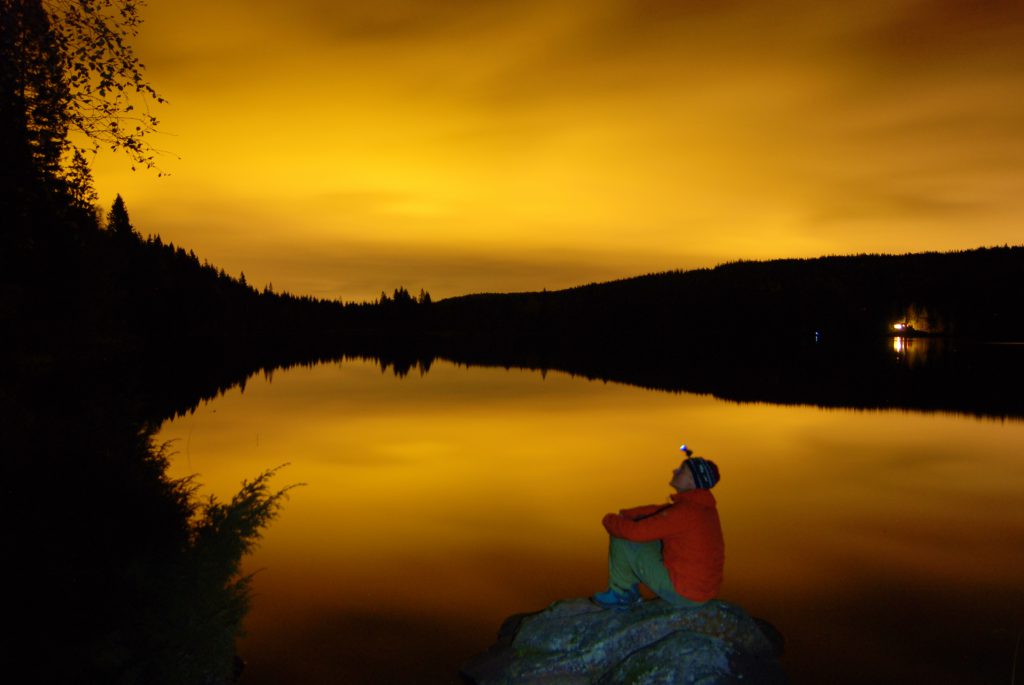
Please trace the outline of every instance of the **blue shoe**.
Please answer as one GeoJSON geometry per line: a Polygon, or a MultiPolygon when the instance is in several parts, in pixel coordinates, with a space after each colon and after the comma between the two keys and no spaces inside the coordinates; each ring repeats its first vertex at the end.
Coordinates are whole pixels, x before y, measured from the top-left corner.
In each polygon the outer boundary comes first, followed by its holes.
{"type": "Polygon", "coordinates": [[[603,608],[609,609],[626,610],[643,603],[643,599],[635,585],[628,590],[622,591],[611,589],[593,595],[592,601],[603,608]]]}

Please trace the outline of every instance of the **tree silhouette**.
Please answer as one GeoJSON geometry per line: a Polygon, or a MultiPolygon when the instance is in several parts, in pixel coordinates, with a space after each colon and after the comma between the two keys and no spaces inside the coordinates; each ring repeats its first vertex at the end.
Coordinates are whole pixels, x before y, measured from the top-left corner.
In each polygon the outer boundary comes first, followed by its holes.
{"type": "Polygon", "coordinates": [[[62,177],[61,163],[67,138],[68,119],[67,114],[70,91],[65,81],[57,36],[41,3],[24,0],[0,0],[0,127],[3,143],[0,147],[5,187],[23,194],[43,184],[55,186],[62,177]]]}
{"type": "Polygon", "coordinates": [[[93,152],[103,146],[126,152],[134,164],[141,164],[148,168],[154,167],[154,151],[145,137],[155,131],[159,121],[150,111],[150,105],[165,101],[143,77],[143,67],[129,41],[136,36],[142,20],[139,14],[140,3],[134,0],[33,0],[43,6],[52,23],[64,76],[70,95],[67,108],[68,126],[89,138],[93,152]]]}
{"type": "Polygon", "coordinates": [[[129,43],[141,21],[134,0],[0,0],[0,163],[4,193],[18,198],[44,190],[59,191],[76,205],[87,206],[94,198],[85,154],[105,147],[126,152],[134,165],[154,166],[154,151],[144,137],[155,131],[158,121],[149,111],[149,104],[164,101],[142,76],[142,66],[129,43]],[[70,133],[84,134],[83,145],[69,138],[70,133]]]}
{"type": "Polygon", "coordinates": [[[115,199],[109,212],[107,218],[107,229],[117,236],[126,237],[133,235],[134,229],[130,221],[123,198],[118,194],[115,199]]]}
{"type": "Polygon", "coordinates": [[[393,301],[395,305],[404,308],[415,303],[411,295],[407,289],[403,287],[399,287],[394,290],[393,301]]]}

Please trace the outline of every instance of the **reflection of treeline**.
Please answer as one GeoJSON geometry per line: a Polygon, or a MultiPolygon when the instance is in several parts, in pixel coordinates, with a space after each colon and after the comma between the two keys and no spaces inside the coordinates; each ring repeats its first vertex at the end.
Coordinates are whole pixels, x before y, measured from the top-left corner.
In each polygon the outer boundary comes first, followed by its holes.
{"type": "MultiPolygon", "coordinates": [[[[147,406],[137,408],[139,413],[158,420],[190,406],[196,399],[239,382],[255,370],[336,356],[340,348],[340,338],[347,325],[341,303],[275,292],[268,286],[260,291],[245,282],[244,274],[236,279],[182,248],[163,242],[158,235],[143,239],[131,224],[122,200],[118,198],[103,227],[93,214],[68,208],[58,200],[36,204],[29,198],[22,203],[23,217],[0,230],[0,313],[6,353],[3,364],[44,368],[57,364],[104,370],[128,394],[147,406]]],[[[392,311],[375,305],[347,305],[350,310],[392,311]]]]}
{"type": "Polygon", "coordinates": [[[1024,374],[1020,348],[983,344],[992,341],[1024,341],[1024,247],[1002,247],[941,254],[881,255],[728,264],[712,269],[658,274],[553,292],[473,295],[437,301],[429,307],[412,308],[386,320],[385,335],[378,335],[374,353],[401,373],[439,356],[463,363],[564,370],[575,374],[659,389],[707,393],[731,399],[844,407],[944,410],[995,416],[1024,416],[1024,400],[1009,379],[1024,374]],[[915,351],[896,352],[892,340],[894,323],[908,323],[919,334],[932,334],[928,340],[919,340],[915,351]]]}
{"type": "Polygon", "coordinates": [[[0,387],[0,424],[3,428],[4,458],[0,462],[3,493],[0,503],[5,524],[5,575],[9,589],[5,612],[13,628],[6,637],[4,668],[9,673],[26,673],[30,683],[229,683],[238,667],[234,649],[249,598],[247,577],[240,575],[241,560],[279,508],[284,492],[268,490],[269,472],[255,478],[227,502],[199,498],[195,482],[167,477],[165,450],[152,444],[152,428],[140,428],[131,399],[113,377],[57,361],[46,368],[19,368],[6,375],[0,387]]]}
{"type": "Polygon", "coordinates": [[[427,373],[438,358],[468,366],[492,366],[547,371],[556,370],[594,380],[613,381],[655,390],[711,395],[734,401],[810,405],[835,408],[940,411],[994,418],[1024,418],[1024,397],[1014,379],[1024,377],[1024,350],[1021,346],[962,342],[929,338],[908,342],[901,352],[896,350],[892,340],[863,341],[860,345],[818,345],[777,348],[756,353],[698,348],[676,354],[616,354],[590,346],[575,350],[547,347],[537,341],[514,350],[507,347],[498,350],[438,343],[430,340],[412,345],[381,345],[374,354],[362,353],[360,357],[378,362],[382,370],[402,377],[412,372],[427,373]]]}
{"type": "Polygon", "coordinates": [[[417,368],[424,373],[439,358],[470,366],[493,366],[547,371],[556,370],[594,380],[613,381],[655,390],[711,395],[727,400],[856,409],[898,409],[920,411],[940,411],[994,418],[1024,418],[1024,397],[1014,379],[1024,377],[1024,351],[1018,347],[997,345],[946,345],[941,341],[925,340],[918,359],[895,353],[891,344],[880,340],[859,348],[828,346],[774,350],[765,354],[721,353],[707,349],[670,356],[661,353],[649,355],[602,354],[589,347],[576,353],[554,351],[538,346],[495,352],[422,348],[419,353],[393,353],[379,362],[401,376],[417,368]]]}

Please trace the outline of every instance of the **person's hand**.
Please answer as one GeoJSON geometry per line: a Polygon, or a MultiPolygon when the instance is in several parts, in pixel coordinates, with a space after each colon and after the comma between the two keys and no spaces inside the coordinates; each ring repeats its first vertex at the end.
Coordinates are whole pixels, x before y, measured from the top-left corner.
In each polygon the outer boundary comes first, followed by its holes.
{"type": "Polygon", "coordinates": [[[613,513],[608,513],[603,517],[602,521],[602,525],[606,527],[608,526],[610,521],[618,517],[618,515],[613,513]]]}

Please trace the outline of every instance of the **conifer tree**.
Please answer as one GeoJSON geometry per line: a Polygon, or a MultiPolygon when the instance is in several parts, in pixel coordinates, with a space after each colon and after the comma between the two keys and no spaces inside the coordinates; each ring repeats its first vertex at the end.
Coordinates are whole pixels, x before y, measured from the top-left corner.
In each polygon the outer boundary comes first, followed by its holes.
{"type": "Polygon", "coordinates": [[[61,162],[67,139],[68,125],[67,110],[70,94],[64,78],[57,36],[41,3],[27,0],[0,0],[0,137],[0,165],[5,191],[12,190],[20,195],[31,193],[43,185],[55,188],[61,177],[61,162]]]}
{"type": "Polygon", "coordinates": [[[130,221],[123,198],[118,194],[115,199],[109,212],[107,218],[107,229],[119,237],[127,237],[133,235],[134,229],[130,221]]]}
{"type": "Polygon", "coordinates": [[[138,0],[0,0],[0,190],[6,200],[37,196],[48,191],[57,191],[74,204],[86,206],[94,199],[86,156],[104,147],[126,151],[134,166],[154,167],[154,151],[145,138],[159,123],[149,110],[150,103],[164,101],[142,76],[142,66],[128,41],[136,35],[140,21],[138,0]],[[82,134],[72,141],[71,133],[82,134]]]}

